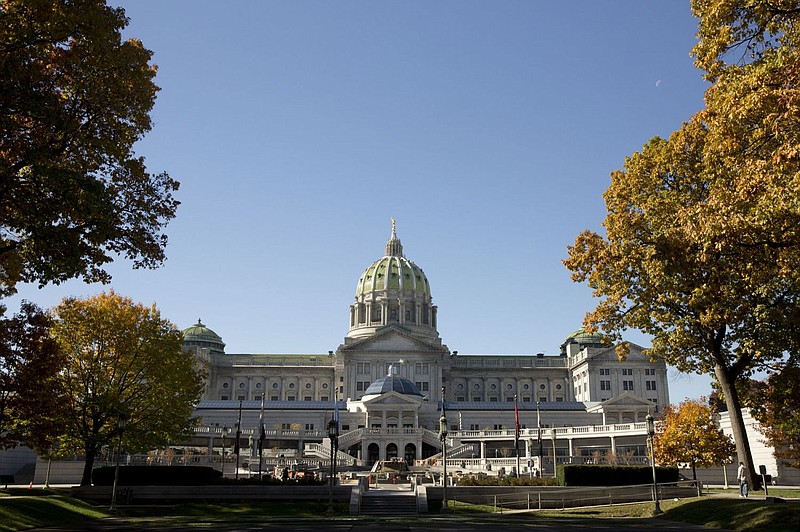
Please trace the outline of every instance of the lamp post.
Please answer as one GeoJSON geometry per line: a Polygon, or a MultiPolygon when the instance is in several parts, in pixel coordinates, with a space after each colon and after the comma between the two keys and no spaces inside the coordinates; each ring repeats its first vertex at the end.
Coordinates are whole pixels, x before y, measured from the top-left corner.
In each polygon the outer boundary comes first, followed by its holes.
{"type": "Polygon", "coordinates": [[[222,477],[224,478],[225,469],[226,453],[226,437],[229,430],[228,426],[223,426],[222,431],[222,477]]]}
{"type": "Polygon", "coordinates": [[[327,427],[328,431],[328,436],[330,440],[330,451],[331,459],[330,463],[329,486],[329,501],[328,508],[326,513],[330,515],[334,513],[333,502],[333,491],[335,472],[335,443],[338,438],[336,421],[332,418],[328,423],[327,427]]]}
{"type": "Polygon", "coordinates": [[[652,515],[655,516],[659,515],[663,513],[660,507],[657,488],[657,482],[654,451],[654,440],[655,432],[654,419],[648,411],[646,418],[647,429],[649,448],[650,446],[652,472],[653,478],[653,488],[654,510],[652,515]]]}
{"type": "Polygon", "coordinates": [[[556,467],[557,463],[556,452],[556,430],[553,426],[551,429],[551,434],[553,454],[553,477],[556,478],[557,474],[556,467]]]}
{"type": "MultiPolygon", "coordinates": [[[[448,432],[447,427],[447,420],[444,411],[444,405],[442,410],[442,415],[439,421],[439,438],[442,443],[443,476],[443,501],[442,512],[450,512],[447,496],[447,463],[446,440],[448,432]]],[[[442,396],[443,405],[444,403],[444,392],[442,396]]]]}
{"type": "Polygon", "coordinates": [[[119,470],[120,463],[121,443],[123,434],[127,420],[127,415],[124,413],[120,413],[118,421],[118,425],[119,433],[117,451],[115,470],[112,492],[111,502],[109,510],[112,512],[116,512],[117,508],[116,507],[117,489],[119,470]]]}

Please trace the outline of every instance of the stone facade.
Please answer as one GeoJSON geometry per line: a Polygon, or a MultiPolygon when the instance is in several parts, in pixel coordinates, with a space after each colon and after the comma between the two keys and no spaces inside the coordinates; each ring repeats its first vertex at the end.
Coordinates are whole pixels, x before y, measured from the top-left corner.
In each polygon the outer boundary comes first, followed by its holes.
{"type": "MultiPolygon", "coordinates": [[[[242,427],[258,426],[263,402],[265,428],[276,431],[274,444],[280,446],[278,431],[298,430],[323,431],[336,403],[341,415],[342,450],[369,461],[394,456],[418,459],[435,454],[440,446],[436,434],[443,402],[452,415],[448,420],[452,430],[502,430],[514,425],[513,404],[517,404],[524,426],[564,427],[613,423],[642,423],[648,411],[657,412],[669,402],[666,364],[646,358],[641,347],[631,344],[627,358],[619,359],[613,346],[605,344],[603,337],[578,330],[567,337],[557,353],[522,355],[465,355],[449,350],[440,338],[436,326],[438,309],[433,303],[430,285],[424,271],[405,256],[394,225],[383,256],[366,268],[358,280],[355,298],[349,309],[349,328],[343,343],[333,352],[308,355],[272,354],[227,354],[221,337],[200,322],[185,331],[185,343],[207,375],[206,387],[197,412],[208,426],[234,426],[240,401],[244,410],[242,427]],[[370,386],[390,373],[411,383],[420,394],[397,393],[369,394],[370,386]]],[[[291,445],[303,445],[299,438],[291,445]]]]}

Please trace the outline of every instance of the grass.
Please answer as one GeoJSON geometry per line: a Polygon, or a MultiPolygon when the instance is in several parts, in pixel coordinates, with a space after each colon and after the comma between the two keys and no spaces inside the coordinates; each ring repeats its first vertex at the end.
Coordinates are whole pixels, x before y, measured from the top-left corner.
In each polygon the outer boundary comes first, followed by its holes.
{"type": "Polygon", "coordinates": [[[40,527],[73,524],[92,519],[107,517],[108,513],[86,503],[67,496],[41,492],[35,494],[12,497],[0,497],[0,531],[5,532],[22,530],[40,527]]]}
{"type": "MultiPolygon", "coordinates": [[[[761,498],[700,497],[691,499],[662,501],[663,519],[747,532],[768,530],[780,532],[800,530],[800,501],[768,504],[761,498]]],[[[210,523],[234,523],[239,524],[263,522],[272,518],[294,518],[325,519],[326,503],[273,502],[269,504],[258,503],[226,504],[197,503],[158,507],[121,507],[118,516],[122,517],[130,524],[158,524],[167,528],[174,526],[187,526],[210,523]]],[[[0,532],[14,532],[30,528],[76,524],[86,520],[103,518],[110,515],[105,508],[96,507],[72,498],[57,490],[8,490],[13,497],[4,497],[0,489],[0,532]]],[[[560,519],[585,520],[605,519],[608,526],[613,526],[614,519],[651,517],[653,503],[645,503],[575,509],[542,511],[520,514],[529,522],[533,520],[551,524],[560,519]]],[[[490,506],[479,506],[458,502],[455,507],[456,515],[471,514],[476,518],[490,518],[494,509],[490,506]]],[[[348,508],[346,502],[335,506],[337,516],[346,516],[348,508]]],[[[775,491],[775,496],[796,496],[800,493],[796,490],[775,491]]],[[[503,519],[514,518],[505,511],[503,519]]]]}

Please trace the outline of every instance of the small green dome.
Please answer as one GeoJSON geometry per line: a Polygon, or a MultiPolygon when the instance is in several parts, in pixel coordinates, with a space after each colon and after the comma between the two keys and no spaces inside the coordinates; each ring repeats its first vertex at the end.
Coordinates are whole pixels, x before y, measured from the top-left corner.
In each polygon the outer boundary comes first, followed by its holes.
{"type": "Polygon", "coordinates": [[[224,353],[225,344],[220,336],[206,326],[198,319],[197,323],[188,328],[183,331],[184,341],[184,346],[196,346],[208,349],[213,352],[224,353]]]}
{"type": "Polygon", "coordinates": [[[608,345],[604,336],[598,332],[594,333],[590,333],[583,327],[572,333],[567,337],[562,345],[562,350],[568,343],[577,343],[584,347],[607,347],[608,345]]]}

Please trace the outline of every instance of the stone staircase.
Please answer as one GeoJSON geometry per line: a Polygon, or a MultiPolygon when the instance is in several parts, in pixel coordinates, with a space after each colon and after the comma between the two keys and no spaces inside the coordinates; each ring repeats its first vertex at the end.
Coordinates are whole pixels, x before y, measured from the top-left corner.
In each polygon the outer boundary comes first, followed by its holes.
{"type": "Polygon", "coordinates": [[[406,516],[414,516],[418,514],[416,496],[414,492],[389,490],[368,490],[362,495],[361,502],[360,515],[378,516],[383,517],[406,516]]]}

